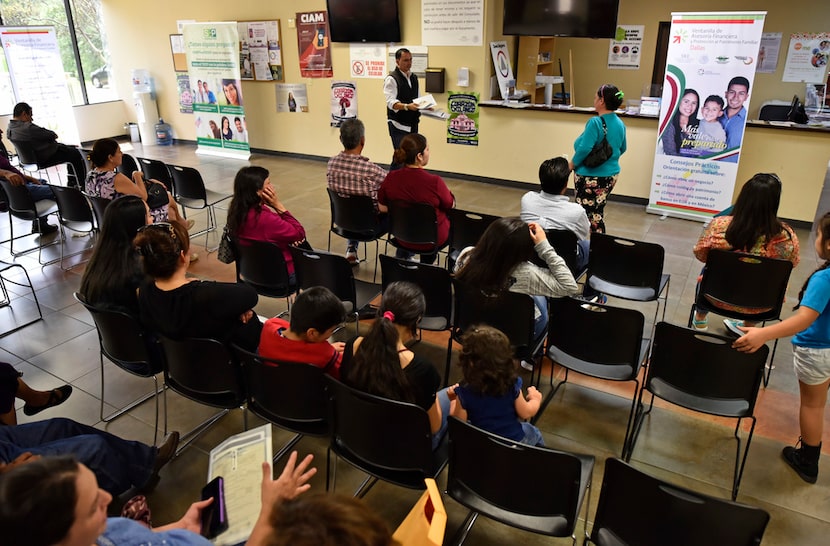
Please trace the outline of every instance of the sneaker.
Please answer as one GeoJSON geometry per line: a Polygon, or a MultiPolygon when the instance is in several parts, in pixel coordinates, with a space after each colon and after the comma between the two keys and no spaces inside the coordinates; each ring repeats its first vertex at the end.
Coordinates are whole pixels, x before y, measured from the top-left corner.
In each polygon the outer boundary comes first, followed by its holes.
{"type": "Polygon", "coordinates": [[[807,446],[799,439],[798,445],[802,446],[798,448],[791,446],[785,447],[782,451],[782,456],[789,466],[806,482],[813,484],[817,482],[818,468],[818,456],[820,452],[820,446],[807,446]],[[811,461],[807,453],[809,451],[815,451],[815,459],[811,461]]]}
{"type": "Polygon", "coordinates": [[[524,369],[531,372],[534,370],[534,365],[533,363],[526,360],[521,360],[520,362],[520,366],[524,369]]]}
{"type": "Polygon", "coordinates": [[[606,304],[607,302],[607,296],[604,294],[599,294],[599,295],[595,297],[594,302],[597,303],[602,304],[606,304]]]}
{"type": "Polygon", "coordinates": [[[694,330],[698,332],[708,332],[708,315],[702,319],[698,320],[697,318],[693,318],[692,325],[694,330]]]}
{"type": "Polygon", "coordinates": [[[345,256],[350,265],[355,266],[359,265],[359,260],[356,248],[351,247],[348,248],[345,256]]]}

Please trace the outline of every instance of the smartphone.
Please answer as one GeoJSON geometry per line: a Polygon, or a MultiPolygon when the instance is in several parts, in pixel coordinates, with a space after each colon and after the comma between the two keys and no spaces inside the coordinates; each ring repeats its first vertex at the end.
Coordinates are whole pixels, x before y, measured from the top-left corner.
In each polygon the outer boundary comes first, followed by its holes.
{"type": "Polygon", "coordinates": [[[226,514],[224,494],[224,481],[222,477],[216,477],[203,488],[201,494],[201,499],[205,500],[212,497],[215,500],[201,512],[201,535],[209,539],[214,538],[228,528],[227,514],[226,514]]]}

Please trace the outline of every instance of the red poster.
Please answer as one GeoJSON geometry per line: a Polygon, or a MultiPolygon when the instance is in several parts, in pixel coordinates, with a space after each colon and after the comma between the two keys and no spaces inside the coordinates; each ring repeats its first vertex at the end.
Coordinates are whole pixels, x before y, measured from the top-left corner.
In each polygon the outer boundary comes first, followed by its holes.
{"type": "Polygon", "coordinates": [[[313,12],[296,13],[298,47],[301,76],[313,78],[331,78],[333,75],[329,37],[330,35],[326,11],[317,11],[313,12]]]}

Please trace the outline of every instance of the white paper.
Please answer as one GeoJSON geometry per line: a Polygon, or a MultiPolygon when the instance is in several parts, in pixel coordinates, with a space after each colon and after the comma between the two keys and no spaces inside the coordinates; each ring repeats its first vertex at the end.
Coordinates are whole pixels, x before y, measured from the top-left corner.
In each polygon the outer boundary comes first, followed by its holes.
{"type": "Polygon", "coordinates": [[[350,74],[351,78],[372,78],[383,79],[387,75],[386,56],[386,46],[380,43],[372,44],[369,43],[365,44],[349,43],[350,65],[350,74]]]}
{"type": "Polygon", "coordinates": [[[413,100],[412,103],[416,105],[420,109],[426,109],[434,107],[437,104],[432,94],[427,94],[413,100]]]}
{"type": "Polygon", "coordinates": [[[756,73],[774,73],[777,69],[778,60],[782,37],[782,33],[763,33],[759,49],[756,73]]]}
{"type": "Polygon", "coordinates": [[[830,33],[796,33],[791,35],[782,81],[787,82],[824,83],[828,60],[830,60],[830,33]]]}
{"type": "Polygon", "coordinates": [[[643,42],[644,30],[644,25],[618,25],[617,27],[615,39],[609,41],[609,48],[607,66],[610,69],[624,69],[635,70],[640,68],[640,61],[643,42]]]}
{"type": "Polygon", "coordinates": [[[422,0],[421,5],[422,22],[421,27],[421,43],[430,46],[478,46],[482,44],[484,13],[484,0],[422,0]]]}

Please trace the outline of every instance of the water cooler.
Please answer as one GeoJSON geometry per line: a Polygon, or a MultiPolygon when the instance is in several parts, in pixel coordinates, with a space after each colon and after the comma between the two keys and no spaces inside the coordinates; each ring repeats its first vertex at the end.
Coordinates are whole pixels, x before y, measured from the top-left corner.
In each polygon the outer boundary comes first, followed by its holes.
{"type": "Polygon", "coordinates": [[[148,70],[144,69],[136,69],[132,71],[133,98],[142,145],[151,145],[156,143],[156,136],[155,125],[159,118],[158,110],[155,98],[152,79],[148,70]]]}

